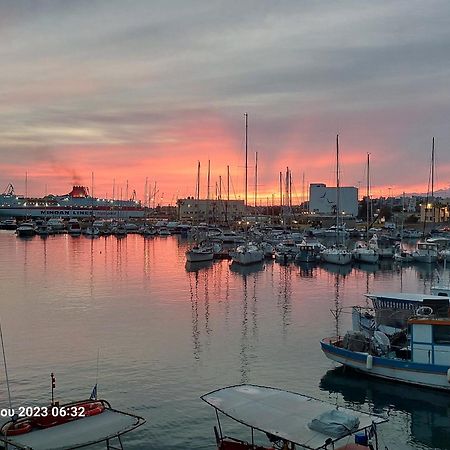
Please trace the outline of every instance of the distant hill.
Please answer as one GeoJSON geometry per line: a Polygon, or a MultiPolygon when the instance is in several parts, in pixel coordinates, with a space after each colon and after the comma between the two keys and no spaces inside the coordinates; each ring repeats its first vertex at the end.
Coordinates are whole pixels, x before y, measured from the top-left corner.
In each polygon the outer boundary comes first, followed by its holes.
{"type": "MultiPolygon", "coordinates": [[[[447,198],[450,197],[450,187],[446,189],[440,189],[434,192],[434,196],[437,197],[447,198]]],[[[425,193],[410,193],[405,195],[413,196],[417,196],[426,197],[427,195],[426,191],[425,193]]]]}

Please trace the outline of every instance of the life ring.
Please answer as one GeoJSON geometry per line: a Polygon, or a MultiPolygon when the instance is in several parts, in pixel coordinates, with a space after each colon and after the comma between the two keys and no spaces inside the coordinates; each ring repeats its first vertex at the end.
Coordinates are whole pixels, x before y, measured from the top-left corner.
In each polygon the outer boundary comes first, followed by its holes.
{"type": "Polygon", "coordinates": [[[87,417],[97,415],[101,413],[105,410],[105,407],[102,402],[94,402],[90,403],[87,403],[78,405],[79,407],[84,408],[84,415],[87,417]]]}
{"type": "Polygon", "coordinates": [[[429,316],[433,314],[433,310],[431,307],[427,306],[420,306],[416,311],[416,315],[419,316],[429,316]]]}
{"type": "Polygon", "coordinates": [[[24,421],[20,422],[15,422],[17,423],[12,422],[2,433],[6,436],[12,436],[19,435],[27,433],[31,431],[33,427],[30,421],[24,421]]]}

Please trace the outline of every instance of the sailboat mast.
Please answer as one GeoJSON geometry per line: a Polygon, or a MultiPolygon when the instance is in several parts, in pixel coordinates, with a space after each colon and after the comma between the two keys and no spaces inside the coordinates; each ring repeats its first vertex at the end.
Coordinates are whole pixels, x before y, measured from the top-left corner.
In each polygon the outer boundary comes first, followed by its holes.
{"type": "Polygon", "coordinates": [[[338,243],[339,234],[340,210],[340,190],[339,167],[339,134],[337,134],[336,139],[336,242],[338,243]]]}
{"type": "Polygon", "coordinates": [[[280,170],[279,177],[279,182],[280,200],[280,215],[283,216],[283,203],[282,178],[282,173],[280,170]]]}
{"type": "Polygon", "coordinates": [[[207,200],[211,199],[210,198],[210,160],[208,160],[208,166],[207,183],[207,200]]]}
{"type": "Polygon", "coordinates": [[[435,139],[433,136],[432,141],[432,151],[431,172],[431,192],[432,212],[432,221],[434,224],[435,220],[435,212],[434,191],[434,181],[435,161],[435,139]]]}
{"type": "Polygon", "coordinates": [[[306,212],[306,203],[305,186],[305,174],[303,171],[302,178],[302,211],[303,213],[306,212]]]}
{"type": "Polygon", "coordinates": [[[230,198],[230,169],[228,164],[227,166],[227,199],[229,202],[230,198]]]}
{"type": "Polygon", "coordinates": [[[256,152],[255,155],[255,192],[254,203],[255,209],[257,206],[257,186],[258,168],[258,152],[256,152]]]}
{"type": "Polygon", "coordinates": [[[246,113],[244,114],[245,118],[245,206],[247,206],[248,186],[248,114],[246,113]]]}
{"type": "Polygon", "coordinates": [[[370,212],[369,210],[370,206],[370,153],[367,153],[367,181],[366,202],[366,238],[368,242],[369,236],[369,232],[370,212]]]}
{"type": "Polygon", "coordinates": [[[198,161],[197,174],[197,178],[196,195],[198,201],[200,198],[200,161],[198,161]]]}
{"type": "Polygon", "coordinates": [[[435,153],[435,139],[433,136],[432,141],[432,145],[431,172],[431,194],[432,202],[434,199],[434,169],[435,161],[434,163],[435,153]]]}

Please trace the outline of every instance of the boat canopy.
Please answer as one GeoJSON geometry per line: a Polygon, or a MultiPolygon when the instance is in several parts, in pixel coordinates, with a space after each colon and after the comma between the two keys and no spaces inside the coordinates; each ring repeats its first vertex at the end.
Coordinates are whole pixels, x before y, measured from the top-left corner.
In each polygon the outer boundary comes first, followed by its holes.
{"type": "Polygon", "coordinates": [[[274,388],[244,384],[220,389],[203,395],[201,399],[232,419],[254,429],[270,434],[287,441],[306,448],[315,450],[337,441],[356,432],[369,428],[374,424],[386,422],[385,418],[345,408],[337,407],[326,402],[307,396],[274,388]],[[343,417],[353,416],[355,427],[337,435],[335,429],[329,432],[312,430],[318,428],[311,424],[333,410],[341,412],[343,417]]]}
{"type": "Polygon", "coordinates": [[[17,449],[38,450],[68,450],[82,447],[111,440],[120,436],[136,428],[145,423],[144,418],[110,408],[106,408],[101,414],[81,418],[67,423],[52,427],[46,428],[15,436],[0,436],[0,442],[7,443],[7,448],[17,449]]]}
{"type": "Polygon", "coordinates": [[[431,294],[412,293],[402,292],[398,292],[394,293],[368,293],[363,295],[372,300],[374,299],[387,300],[414,301],[412,302],[422,302],[425,300],[442,300],[442,296],[439,296],[431,294]]]}

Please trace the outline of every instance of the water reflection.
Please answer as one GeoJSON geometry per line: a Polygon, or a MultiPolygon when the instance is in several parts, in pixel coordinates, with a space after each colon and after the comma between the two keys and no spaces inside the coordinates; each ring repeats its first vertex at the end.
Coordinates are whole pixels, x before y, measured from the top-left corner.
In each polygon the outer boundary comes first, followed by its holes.
{"type": "MultiPolygon", "coordinates": [[[[142,414],[151,418],[146,428],[134,435],[129,449],[156,448],[212,448],[212,441],[197,445],[211,431],[198,402],[198,395],[220,385],[243,382],[285,386],[317,396],[320,380],[329,366],[328,361],[317,348],[320,339],[336,332],[331,311],[363,302],[365,291],[418,292],[429,288],[435,276],[432,268],[413,265],[406,267],[380,262],[378,271],[319,264],[292,264],[282,266],[274,261],[247,267],[232,265],[227,261],[185,264],[187,242],[175,237],[148,239],[133,234],[122,240],[111,236],[92,240],[61,235],[40,239],[24,240],[0,232],[0,279],[2,283],[5,320],[12,336],[8,346],[18,373],[28,373],[31,366],[46,374],[49,366],[63,373],[70,371],[77,377],[86,377],[85,365],[78,363],[92,357],[92,344],[107,342],[105,361],[109,373],[102,383],[116,405],[126,408],[137,406],[142,414]],[[124,377],[130,387],[124,390],[124,377]]],[[[440,447],[450,437],[440,422],[449,418],[440,409],[445,396],[432,401],[430,406],[420,399],[419,411],[414,411],[415,394],[409,394],[409,406],[398,399],[392,402],[390,412],[394,419],[388,426],[389,432],[416,449],[440,447]]],[[[368,394],[372,381],[364,387],[357,378],[348,382],[347,397],[353,395],[366,409],[381,395],[377,389],[368,394]]],[[[35,398],[48,387],[39,381],[32,385],[15,385],[21,399],[35,398]]],[[[351,321],[345,309],[341,316],[341,334],[351,321]]]]}
{"type": "Polygon", "coordinates": [[[305,278],[313,278],[317,276],[316,272],[318,272],[316,270],[318,266],[316,263],[300,262],[302,263],[298,263],[300,277],[305,278]]]}
{"type": "Polygon", "coordinates": [[[186,273],[187,272],[199,272],[200,270],[207,269],[211,268],[213,264],[213,261],[209,261],[195,262],[186,261],[185,266],[186,273]]]}
{"type": "Polygon", "coordinates": [[[363,263],[361,262],[357,262],[356,264],[355,262],[354,268],[357,270],[368,273],[374,273],[380,270],[380,267],[378,263],[374,264],[363,263]]]}
{"type": "Polygon", "coordinates": [[[192,330],[192,334],[193,352],[194,359],[198,361],[200,358],[201,347],[200,342],[199,317],[199,274],[197,269],[193,274],[189,273],[189,285],[190,289],[191,309],[192,330]]]}
{"type": "Polygon", "coordinates": [[[277,305],[280,311],[281,315],[282,333],[283,339],[286,339],[288,328],[291,323],[292,301],[292,281],[293,275],[296,271],[296,267],[293,265],[281,265],[279,269],[279,279],[278,288],[277,305]]]}
{"type": "Polygon", "coordinates": [[[264,262],[261,262],[249,265],[243,265],[232,262],[230,265],[230,270],[235,273],[237,273],[244,276],[263,271],[265,266],[264,262]]]}
{"type": "Polygon", "coordinates": [[[367,403],[378,413],[385,412],[396,415],[400,412],[406,413],[410,424],[410,432],[413,443],[420,443],[432,448],[443,449],[450,449],[450,397],[447,393],[400,384],[396,384],[362,376],[354,371],[340,367],[327,372],[320,381],[320,388],[332,394],[340,394],[346,402],[352,405],[363,405],[367,403]]]}
{"type": "Polygon", "coordinates": [[[338,274],[344,276],[345,276],[349,275],[352,271],[352,267],[350,264],[346,265],[340,265],[327,263],[323,263],[321,267],[326,271],[330,273],[338,274]]]}

